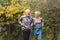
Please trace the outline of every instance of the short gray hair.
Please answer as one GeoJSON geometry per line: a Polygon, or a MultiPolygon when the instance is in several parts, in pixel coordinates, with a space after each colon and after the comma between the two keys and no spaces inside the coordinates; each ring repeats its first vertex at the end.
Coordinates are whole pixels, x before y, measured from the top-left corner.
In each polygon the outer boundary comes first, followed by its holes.
{"type": "Polygon", "coordinates": [[[26,9],[25,12],[28,11],[30,11],[30,9],[26,9]]]}

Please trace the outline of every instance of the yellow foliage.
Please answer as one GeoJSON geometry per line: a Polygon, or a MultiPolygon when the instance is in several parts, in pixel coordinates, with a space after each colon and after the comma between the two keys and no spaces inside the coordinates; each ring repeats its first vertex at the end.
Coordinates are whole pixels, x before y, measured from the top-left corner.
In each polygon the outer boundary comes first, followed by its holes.
{"type": "Polygon", "coordinates": [[[17,15],[18,20],[19,19],[21,15],[19,15],[21,14],[17,15]]]}
{"type": "Polygon", "coordinates": [[[6,24],[10,24],[9,20],[8,22],[7,20],[6,24]]]}
{"type": "MultiPolygon", "coordinates": [[[[1,8],[4,10],[0,11],[0,17],[2,13],[3,15],[3,12],[6,16],[6,20],[7,19],[11,18],[12,20],[11,21],[7,21],[6,24],[8,24],[16,22],[16,19],[19,19],[22,14],[21,12],[24,12],[28,7],[29,9],[29,5],[26,5],[26,1],[25,3],[23,2],[20,3],[22,4],[16,3],[18,0],[11,0],[11,4],[7,6],[4,7],[3,8],[1,4],[0,7],[1,8]]],[[[1,22],[3,20],[4,22],[4,18],[3,18],[1,19],[0,20],[1,22]]],[[[7,1],[7,3],[8,3],[8,2],[7,1]]]]}
{"type": "Polygon", "coordinates": [[[11,0],[11,5],[13,5],[19,0],[11,0]]]}
{"type": "Polygon", "coordinates": [[[1,18],[0,17],[0,21],[3,21],[5,19],[1,18]]]}
{"type": "Polygon", "coordinates": [[[10,18],[8,17],[13,17],[13,15],[9,13],[8,14],[7,12],[6,17],[10,18]]]}
{"type": "Polygon", "coordinates": [[[23,5],[15,4],[17,5],[12,5],[8,6],[6,10],[7,10],[6,17],[13,17],[13,14],[17,14],[15,13],[20,12],[26,11],[24,10],[28,8],[28,6],[27,5],[23,5]]]}
{"type": "Polygon", "coordinates": [[[0,11],[0,17],[3,13],[4,15],[4,11],[0,11]]]}

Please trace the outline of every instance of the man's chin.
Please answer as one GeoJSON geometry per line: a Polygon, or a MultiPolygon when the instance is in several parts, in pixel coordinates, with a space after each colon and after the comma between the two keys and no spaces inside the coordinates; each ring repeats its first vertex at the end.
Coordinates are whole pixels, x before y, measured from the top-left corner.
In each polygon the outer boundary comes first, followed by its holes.
{"type": "Polygon", "coordinates": [[[31,15],[26,15],[29,16],[31,15]]]}

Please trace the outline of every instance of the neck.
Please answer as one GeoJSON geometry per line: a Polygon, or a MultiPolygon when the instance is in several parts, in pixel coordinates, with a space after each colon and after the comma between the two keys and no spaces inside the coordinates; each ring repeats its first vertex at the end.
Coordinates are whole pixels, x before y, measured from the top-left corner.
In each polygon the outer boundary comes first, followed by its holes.
{"type": "Polygon", "coordinates": [[[29,16],[31,15],[27,15],[25,16],[29,16]]]}
{"type": "Polygon", "coordinates": [[[37,19],[39,19],[39,17],[34,17],[37,19]]]}

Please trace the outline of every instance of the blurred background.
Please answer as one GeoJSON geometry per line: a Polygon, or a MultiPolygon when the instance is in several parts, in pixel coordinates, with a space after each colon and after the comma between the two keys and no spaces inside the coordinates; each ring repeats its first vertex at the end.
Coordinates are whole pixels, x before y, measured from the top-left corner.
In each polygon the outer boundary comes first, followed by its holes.
{"type": "MultiPolygon", "coordinates": [[[[22,32],[20,24],[18,23],[18,19],[26,12],[24,12],[28,7],[31,11],[31,14],[34,18],[34,12],[37,10],[41,12],[41,15],[44,20],[45,24],[44,22],[45,25],[43,30],[42,28],[43,34],[42,32],[43,36],[43,40],[60,40],[60,0],[0,0],[0,40],[23,40],[22,32]]],[[[30,40],[34,40],[34,36],[32,34],[30,37],[30,40]]]]}

